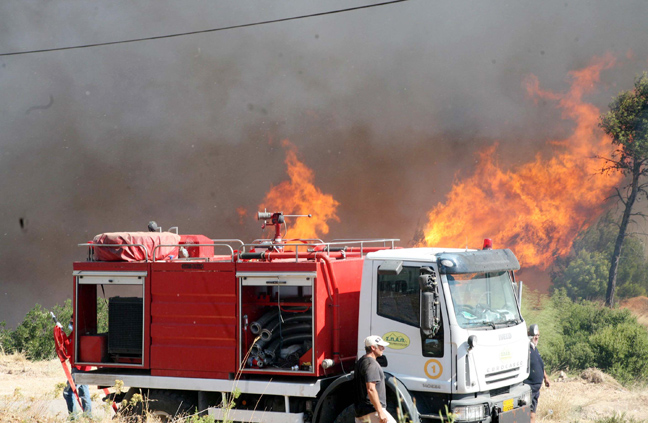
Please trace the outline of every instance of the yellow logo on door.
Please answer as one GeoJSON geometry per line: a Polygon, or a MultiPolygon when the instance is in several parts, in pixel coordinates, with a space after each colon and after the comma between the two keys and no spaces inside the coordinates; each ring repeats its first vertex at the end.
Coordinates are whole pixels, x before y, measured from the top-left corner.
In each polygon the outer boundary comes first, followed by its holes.
{"type": "Polygon", "coordinates": [[[424,371],[428,378],[433,379],[438,379],[441,375],[443,371],[443,367],[439,361],[435,359],[429,359],[425,364],[424,371]]]}
{"type": "Polygon", "coordinates": [[[410,344],[410,340],[407,335],[396,331],[385,333],[382,338],[389,343],[388,348],[399,350],[408,347],[410,344]]]}

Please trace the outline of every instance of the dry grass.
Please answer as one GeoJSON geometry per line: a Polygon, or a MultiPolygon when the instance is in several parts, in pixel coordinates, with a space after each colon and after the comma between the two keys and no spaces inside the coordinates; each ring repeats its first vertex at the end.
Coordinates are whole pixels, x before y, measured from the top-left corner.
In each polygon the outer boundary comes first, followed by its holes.
{"type": "Polygon", "coordinates": [[[648,390],[643,386],[638,386],[634,388],[625,388],[613,378],[597,369],[587,369],[579,374],[562,378],[552,375],[550,388],[542,387],[537,414],[537,421],[570,423],[575,422],[598,422],[611,420],[641,422],[646,420],[648,413],[648,390]]]}
{"type": "MultiPolygon", "coordinates": [[[[0,351],[0,423],[64,423],[69,422],[67,410],[62,394],[65,384],[65,376],[60,362],[56,359],[49,361],[32,362],[28,360],[21,354],[5,354],[0,351]]],[[[126,418],[115,417],[110,405],[102,402],[103,392],[91,387],[91,395],[93,404],[92,417],[80,416],[76,421],[82,423],[128,423],[126,418]]],[[[158,416],[148,415],[141,420],[144,423],[160,423],[158,416]]],[[[179,418],[174,421],[178,423],[184,422],[188,418],[179,418]]]]}
{"type": "Polygon", "coordinates": [[[644,296],[641,296],[628,299],[621,302],[620,305],[622,308],[626,308],[630,310],[640,324],[648,328],[648,297],[644,296]]]}
{"type": "MultiPolygon", "coordinates": [[[[611,377],[596,369],[589,369],[578,374],[561,376],[557,374],[551,376],[552,383],[550,388],[542,388],[538,407],[537,421],[556,423],[590,422],[595,423],[608,422],[615,423],[645,421],[648,414],[648,391],[644,385],[629,389],[623,387],[611,377]]],[[[43,362],[31,362],[20,355],[7,355],[0,353],[0,423],[17,423],[29,422],[44,423],[63,423],[68,421],[67,409],[61,393],[65,383],[64,375],[58,360],[43,362]]],[[[90,390],[93,395],[93,420],[81,417],[78,422],[109,423],[128,423],[122,418],[113,419],[113,413],[109,405],[101,402],[102,393],[96,390],[90,390]]],[[[157,417],[149,415],[143,418],[141,422],[152,423],[160,422],[157,417]]],[[[191,417],[176,419],[176,423],[190,421],[191,417]]]]}

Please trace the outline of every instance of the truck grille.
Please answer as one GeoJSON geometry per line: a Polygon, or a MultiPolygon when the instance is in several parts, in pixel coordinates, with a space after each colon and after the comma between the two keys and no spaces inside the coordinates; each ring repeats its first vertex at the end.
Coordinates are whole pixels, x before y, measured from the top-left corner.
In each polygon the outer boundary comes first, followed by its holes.
{"type": "Polygon", "coordinates": [[[491,398],[492,397],[511,393],[510,392],[510,386],[505,386],[503,387],[494,389],[490,391],[491,398]]]}
{"type": "Polygon", "coordinates": [[[508,369],[491,373],[485,375],[486,381],[487,384],[491,384],[511,379],[517,378],[519,375],[520,368],[518,367],[508,369]]]}

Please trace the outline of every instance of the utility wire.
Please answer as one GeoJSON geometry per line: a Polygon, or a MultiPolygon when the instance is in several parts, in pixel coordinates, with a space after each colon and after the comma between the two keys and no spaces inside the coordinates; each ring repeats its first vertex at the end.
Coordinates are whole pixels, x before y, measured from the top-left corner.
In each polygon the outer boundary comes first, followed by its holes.
{"type": "Polygon", "coordinates": [[[403,2],[408,0],[393,0],[384,2],[368,5],[311,14],[264,21],[250,23],[217,28],[179,33],[157,36],[116,41],[54,48],[13,52],[5,53],[0,53],[0,57],[58,51],[113,45],[130,43],[153,40],[172,38],[185,36],[229,30],[282,22],[301,19],[321,16],[340,13],[388,5],[403,2]]]}

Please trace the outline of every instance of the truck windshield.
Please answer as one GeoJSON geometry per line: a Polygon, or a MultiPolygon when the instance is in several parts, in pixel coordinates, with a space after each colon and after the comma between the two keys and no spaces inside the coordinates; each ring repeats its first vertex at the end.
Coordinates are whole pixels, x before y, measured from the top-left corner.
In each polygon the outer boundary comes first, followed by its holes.
{"type": "Polygon", "coordinates": [[[457,322],[463,328],[489,328],[494,329],[498,327],[517,325],[521,321],[508,272],[491,273],[448,274],[447,279],[451,294],[457,322]]]}

